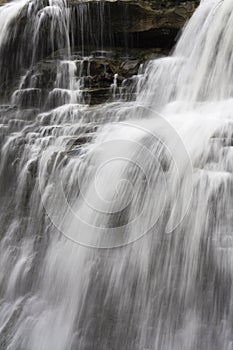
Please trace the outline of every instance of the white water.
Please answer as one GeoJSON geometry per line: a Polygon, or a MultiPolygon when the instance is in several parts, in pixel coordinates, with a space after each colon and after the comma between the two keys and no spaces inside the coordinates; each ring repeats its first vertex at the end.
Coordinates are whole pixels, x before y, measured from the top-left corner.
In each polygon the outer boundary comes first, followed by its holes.
{"type": "Polygon", "coordinates": [[[6,6],[1,7],[0,12],[0,43],[1,43],[5,40],[6,40],[8,32],[8,27],[11,21],[19,14],[22,9],[28,2],[28,0],[23,1],[21,0],[15,0],[10,3],[5,5],[6,6]]]}
{"type": "MultiPolygon", "coordinates": [[[[232,159],[233,133],[232,64],[233,4],[231,0],[203,1],[186,27],[172,56],[149,62],[138,84],[138,96],[136,102],[118,102],[92,107],[83,104],[81,89],[82,73],[77,74],[71,54],[72,48],[67,36],[67,20],[60,22],[55,8],[63,6],[62,18],[67,8],[62,1],[56,1],[49,10],[52,17],[51,36],[57,23],[66,40],[58,43],[55,35],[49,39],[61,48],[65,45],[66,49],[63,57],[58,60],[55,83],[48,96],[47,105],[51,106],[50,95],[60,93],[58,108],[42,111],[29,109],[13,111],[6,109],[1,114],[2,146],[0,172],[1,201],[0,292],[0,350],[107,350],[112,349],[135,350],[231,350],[233,345],[232,304],[233,260],[232,229],[232,159]]],[[[38,93],[34,75],[25,89],[28,73],[21,80],[19,88],[11,98],[15,104],[25,93],[38,93]]],[[[11,7],[0,8],[0,22],[4,11],[6,33],[11,19],[11,7]]],[[[39,35],[39,22],[35,21],[34,33],[39,35]]],[[[17,15],[26,3],[21,2],[13,17],[17,15]]]]}

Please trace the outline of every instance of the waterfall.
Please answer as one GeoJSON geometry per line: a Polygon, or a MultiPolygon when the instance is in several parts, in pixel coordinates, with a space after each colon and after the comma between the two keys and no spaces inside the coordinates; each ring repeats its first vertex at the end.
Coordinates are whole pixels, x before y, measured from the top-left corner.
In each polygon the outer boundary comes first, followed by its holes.
{"type": "Polygon", "coordinates": [[[89,2],[81,1],[74,9],[64,0],[18,0],[0,7],[0,70],[1,74],[0,137],[1,150],[0,177],[1,210],[0,223],[0,350],[211,350],[232,350],[233,338],[232,312],[233,260],[232,212],[233,101],[232,97],[233,49],[231,41],[233,33],[233,0],[204,0],[185,27],[172,56],[147,61],[134,81],[133,95],[124,100],[118,94],[118,75],[110,87],[113,95],[107,103],[91,106],[88,85],[94,55],[102,59],[105,54],[102,43],[112,41],[111,32],[104,38],[104,4],[96,3],[98,21],[102,22],[97,33],[91,21],[89,2]]]}

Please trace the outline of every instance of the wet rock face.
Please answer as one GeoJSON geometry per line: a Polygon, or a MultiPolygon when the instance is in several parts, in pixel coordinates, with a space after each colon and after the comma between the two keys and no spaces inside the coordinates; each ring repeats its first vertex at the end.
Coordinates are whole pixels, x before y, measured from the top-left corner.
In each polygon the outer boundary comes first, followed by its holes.
{"type": "MultiPolygon", "coordinates": [[[[150,51],[141,51],[141,55],[137,59],[132,56],[127,59],[118,54],[106,51],[100,53],[92,51],[91,56],[84,58],[78,55],[73,55],[74,63],[74,74],[73,78],[76,82],[79,81],[79,85],[80,93],[77,99],[80,103],[97,104],[110,100],[114,89],[116,94],[119,94],[121,88],[122,97],[126,98],[127,93],[132,89],[136,82],[132,77],[136,78],[140,65],[145,59],[146,55],[151,54],[150,51]],[[115,86],[112,85],[115,79],[115,86]]],[[[59,75],[59,71],[62,67],[58,58],[41,61],[28,70],[20,86],[12,95],[11,100],[14,104],[21,108],[37,108],[48,109],[55,108],[70,102],[69,85],[62,81],[58,83],[57,79],[59,75]]],[[[63,65],[63,74],[68,74],[69,66],[63,65]]],[[[155,53],[153,55],[160,55],[155,53]]]]}
{"type": "MultiPolygon", "coordinates": [[[[111,0],[101,1],[85,0],[81,2],[78,0],[68,0],[68,3],[79,12],[82,7],[83,15],[88,14],[93,23],[93,28],[98,28],[102,33],[103,45],[126,46],[130,48],[146,48],[157,47],[171,49],[174,44],[177,35],[179,31],[190,17],[198,5],[200,1],[196,0],[183,1],[177,0],[171,1],[161,0],[111,0]],[[100,11],[104,23],[101,28],[99,15],[100,11]]],[[[89,45],[91,40],[86,32],[85,44],[89,45]]],[[[98,32],[97,29],[95,40],[97,40],[98,32]]]]}
{"type": "MultiPolygon", "coordinates": [[[[189,0],[185,1],[179,0],[104,0],[67,0],[67,4],[72,10],[72,46],[89,48],[106,46],[132,48],[154,48],[171,49],[175,42],[176,37],[179,31],[190,17],[201,0],[189,0]]],[[[19,22],[24,23],[25,17],[23,13],[21,18],[19,18],[19,22]]],[[[0,0],[0,5],[9,1],[7,0],[0,0]]],[[[42,2],[46,6],[46,0],[42,2]]],[[[38,0],[38,4],[43,1],[38,0]]]]}
{"type": "MultiPolygon", "coordinates": [[[[115,80],[115,93],[119,93],[118,87],[123,86],[122,92],[130,88],[135,82],[131,78],[137,75],[140,65],[148,59],[160,56],[169,52],[176,42],[177,35],[185,23],[192,14],[200,0],[181,1],[177,0],[101,0],[67,0],[67,4],[70,9],[70,26],[69,30],[72,59],[79,59],[83,56],[90,58],[83,61],[81,70],[77,68],[77,78],[81,78],[81,87],[84,92],[84,101],[93,104],[104,102],[110,98],[111,88],[115,80]]],[[[8,40],[4,44],[0,53],[0,64],[1,68],[0,83],[1,89],[0,94],[6,101],[12,98],[13,91],[17,90],[13,97],[13,101],[21,106],[30,105],[38,107],[43,106],[46,96],[55,86],[57,65],[56,61],[67,56],[67,38],[54,29],[54,42],[51,46],[51,34],[49,30],[51,19],[48,14],[44,18],[43,23],[40,28],[36,46],[32,38],[32,29],[35,18],[28,17],[27,5],[16,21],[11,23],[8,40]],[[18,91],[19,81],[30,68],[24,83],[20,88],[27,91],[18,91]]],[[[48,0],[37,0],[38,14],[45,6],[49,4],[48,0]]],[[[62,92],[58,89],[51,100],[58,100],[58,95],[62,92]]],[[[64,104],[68,99],[67,94],[63,92],[64,104]]],[[[0,0],[0,4],[4,4],[8,0],[0,0]]]]}

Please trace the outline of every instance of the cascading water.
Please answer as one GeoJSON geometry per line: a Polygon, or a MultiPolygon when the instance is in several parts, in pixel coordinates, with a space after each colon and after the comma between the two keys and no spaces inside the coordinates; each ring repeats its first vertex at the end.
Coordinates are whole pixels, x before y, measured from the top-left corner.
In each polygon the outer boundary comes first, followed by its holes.
{"type": "MultiPolygon", "coordinates": [[[[93,29],[87,25],[88,4],[84,2],[82,7],[73,11],[64,0],[18,0],[0,8],[0,61],[2,101],[0,112],[1,142],[0,186],[1,199],[0,238],[0,350],[103,350],[107,349],[140,350],[231,350],[233,345],[232,302],[233,262],[232,257],[232,206],[233,202],[232,171],[233,101],[232,97],[233,49],[231,42],[233,27],[233,4],[231,0],[202,1],[183,33],[172,56],[150,61],[137,79],[137,101],[117,101],[95,106],[88,106],[89,99],[86,95],[85,82],[89,79],[92,56],[84,50],[84,34],[91,36],[93,29]],[[74,42],[82,44],[77,53],[74,42]],[[80,28],[79,41],[74,37],[80,28]]],[[[103,32],[102,28],[89,47],[102,51],[103,32]]],[[[116,95],[117,75],[111,92],[116,95]]],[[[103,18],[100,6],[98,18],[103,18]]]]}

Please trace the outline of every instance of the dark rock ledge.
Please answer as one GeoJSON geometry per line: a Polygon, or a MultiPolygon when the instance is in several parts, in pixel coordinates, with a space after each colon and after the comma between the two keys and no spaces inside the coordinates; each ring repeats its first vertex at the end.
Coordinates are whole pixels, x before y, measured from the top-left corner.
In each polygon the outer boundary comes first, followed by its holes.
{"type": "Polygon", "coordinates": [[[190,0],[186,1],[176,0],[171,1],[161,0],[105,0],[101,1],[93,0],[68,0],[68,4],[73,7],[88,6],[88,10],[90,14],[94,25],[97,24],[96,28],[100,27],[97,8],[101,8],[103,12],[104,24],[102,29],[105,34],[111,32],[115,45],[122,46],[127,43],[128,47],[139,48],[152,48],[157,47],[167,49],[171,49],[179,32],[190,17],[199,3],[199,0],[190,0]]]}

